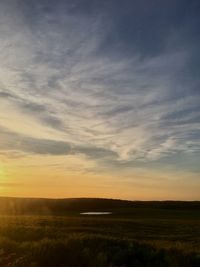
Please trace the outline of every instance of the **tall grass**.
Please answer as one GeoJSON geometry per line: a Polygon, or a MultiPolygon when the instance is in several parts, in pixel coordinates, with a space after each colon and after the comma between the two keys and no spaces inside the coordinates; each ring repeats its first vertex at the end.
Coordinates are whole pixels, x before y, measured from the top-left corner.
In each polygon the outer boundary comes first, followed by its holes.
{"type": "Polygon", "coordinates": [[[13,241],[5,240],[1,240],[0,245],[2,247],[1,252],[1,257],[0,266],[21,267],[107,267],[113,267],[152,266],[158,267],[177,266],[185,267],[194,266],[200,266],[200,257],[196,254],[187,254],[175,249],[170,249],[168,250],[156,248],[146,244],[142,244],[137,242],[107,237],[91,236],[83,236],[75,235],[69,239],[59,240],[44,239],[39,241],[18,243],[13,241]]]}
{"type": "Polygon", "coordinates": [[[66,200],[61,201],[45,200],[27,200],[21,208],[20,204],[22,200],[5,199],[3,204],[10,204],[14,203],[14,213],[12,209],[9,214],[3,216],[3,209],[0,218],[0,267],[141,267],[183,267],[200,266],[200,221],[199,202],[189,203],[178,202],[126,203],[121,202],[96,200],[94,203],[89,200],[72,200],[68,201],[68,210],[66,210],[66,200]],[[91,216],[86,217],[79,215],[80,212],[90,210],[87,206],[101,208],[109,204],[113,215],[97,217],[91,216]],[[46,215],[38,209],[38,205],[47,203],[49,213],[46,215]]]}

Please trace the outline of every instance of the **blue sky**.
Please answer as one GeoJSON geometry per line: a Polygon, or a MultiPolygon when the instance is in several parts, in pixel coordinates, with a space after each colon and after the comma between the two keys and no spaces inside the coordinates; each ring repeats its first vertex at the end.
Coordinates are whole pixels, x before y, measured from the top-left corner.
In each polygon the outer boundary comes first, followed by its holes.
{"type": "MultiPolygon", "coordinates": [[[[78,170],[80,175],[91,177],[85,184],[85,195],[90,195],[88,188],[97,188],[109,182],[108,191],[116,184],[129,187],[140,185],[139,190],[154,184],[157,190],[163,191],[163,198],[176,198],[175,194],[168,196],[164,189],[166,184],[177,189],[179,198],[198,199],[199,195],[200,123],[200,81],[199,76],[200,58],[199,54],[200,40],[200,2],[194,0],[186,1],[172,0],[166,1],[147,0],[121,1],[77,1],[12,0],[0,2],[0,44],[1,48],[0,61],[0,144],[1,164],[5,174],[1,186],[8,185],[5,194],[21,195],[18,186],[13,194],[9,187],[12,183],[16,185],[16,180],[28,187],[30,183],[28,178],[19,179],[21,172],[9,174],[9,166],[14,166],[18,169],[33,166],[28,163],[31,157],[35,158],[34,167],[38,164],[37,157],[44,162],[44,168],[51,169],[53,159],[57,162],[56,166],[63,170],[61,176],[70,183],[69,176],[78,170]],[[184,184],[184,189],[180,189],[179,184],[184,184]],[[101,174],[105,179],[94,176],[101,174]],[[51,163],[47,164],[51,156],[51,163]],[[72,162],[77,162],[74,167],[72,162]],[[168,177],[163,177],[164,172],[168,177]]],[[[162,198],[161,196],[147,190],[146,194],[151,198],[162,198]]],[[[126,194],[125,187],[121,197],[133,199],[136,195],[126,194]]],[[[56,179],[56,169],[52,168],[56,179]]],[[[35,186],[41,186],[38,180],[35,186]]],[[[57,181],[58,187],[63,185],[57,181]]],[[[114,193],[110,196],[115,197],[114,193]]],[[[118,192],[117,197],[121,196],[118,192]]]]}

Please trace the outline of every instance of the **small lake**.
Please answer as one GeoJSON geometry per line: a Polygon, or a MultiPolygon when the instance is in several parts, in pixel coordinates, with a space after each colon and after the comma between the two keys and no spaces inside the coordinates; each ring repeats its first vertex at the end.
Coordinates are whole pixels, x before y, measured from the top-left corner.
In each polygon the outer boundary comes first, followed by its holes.
{"type": "Polygon", "coordinates": [[[109,215],[113,213],[111,212],[83,212],[79,214],[83,215],[109,215]]]}

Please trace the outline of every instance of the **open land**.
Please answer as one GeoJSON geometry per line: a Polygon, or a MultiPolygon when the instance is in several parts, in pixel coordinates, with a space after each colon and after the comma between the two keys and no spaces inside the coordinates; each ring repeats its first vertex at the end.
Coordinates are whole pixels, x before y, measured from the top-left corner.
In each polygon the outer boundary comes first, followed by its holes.
{"type": "Polygon", "coordinates": [[[147,202],[137,201],[126,201],[103,199],[64,199],[60,200],[4,198],[0,198],[0,267],[86,267],[159,266],[200,266],[200,202],[156,201],[147,202]],[[94,211],[112,212],[112,214],[96,215],[81,215],[80,213],[94,211]]]}

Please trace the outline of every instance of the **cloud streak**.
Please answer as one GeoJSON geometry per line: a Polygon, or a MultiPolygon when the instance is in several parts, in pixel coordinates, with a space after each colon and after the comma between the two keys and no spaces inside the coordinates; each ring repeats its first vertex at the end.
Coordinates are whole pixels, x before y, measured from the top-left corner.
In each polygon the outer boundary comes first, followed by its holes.
{"type": "MultiPolygon", "coordinates": [[[[74,153],[83,153],[89,157],[110,159],[115,165],[119,162],[141,162],[156,161],[174,154],[185,153],[200,153],[200,94],[196,89],[199,84],[199,79],[194,79],[194,75],[188,72],[188,66],[193,66],[193,54],[195,49],[186,37],[191,35],[190,28],[196,26],[199,22],[190,22],[185,17],[184,22],[187,26],[187,30],[178,30],[184,14],[180,15],[179,22],[175,22],[174,14],[168,29],[166,23],[160,30],[157,25],[164,11],[161,5],[156,12],[157,20],[152,22],[154,42],[149,44],[146,30],[142,28],[142,34],[136,31],[134,36],[134,29],[139,27],[141,12],[145,12],[147,17],[143,24],[148,24],[148,17],[155,12],[149,3],[150,11],[136,1],[131,10],[137,9],[134,18],[124,5],[124,14],[120,9],[120,5],[116,4],[114,11],[107,9],[112,2],[98,6],[89,4],[91,11],[89,16],[82,6],[84,1],[79,1],[75,4],[70,3],[66,5],[60,0],[54,11],[50,8],[51,4],[41,1],[34,3],[29,7],[22,1],[23,8],[19,10],[16,5],[1,3],[1,18],[4,23],[0,23],[1,53],[0,58],[1,62],[0,75],[1,83],[0,100],[2,104],[0,110],[1,114],[8,113],[6,117],[12,119],[13,113],[15,118],[25,125],[29,122],[29,128],[20,132],[13,126],[5,121],[4,116],[0,117],[0,126],[8,128],[8,132],[1,130],[3,137],[1,144],[4,150],[9,149],[18,150],[29,153],[60,155],[66,155],[74,153]],[[129,19],[123,24],[122,19],[127,15],[129,19]],[[38,125],[38,131],[34,131],[34,125],[38,125]],[[128,30],[123,33],[124,26],[128,30]],[[153,47],[159,41],[160,45],[153,47]],[[45,133],[49,136],[44,139],[45,133]],[[166,34],[161,34],[163,29],[166,34]]],[[[172,11],[172,6],[165,4],[169,15],[172,11]]],[[[175,1],[175,8],[179,7],[179,1],[175,1]]],[[[189,7],[194,11],[194,7],[189,7]]]]}

